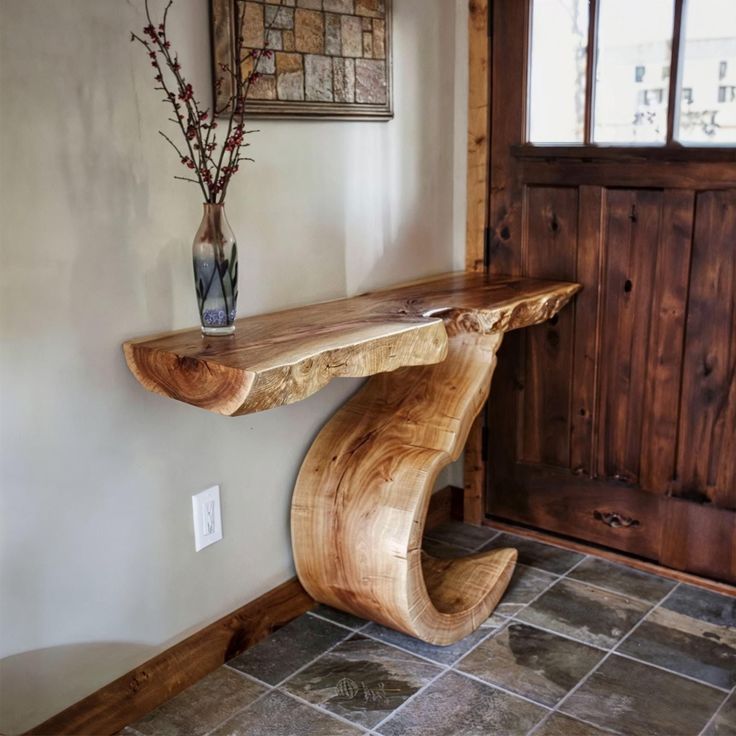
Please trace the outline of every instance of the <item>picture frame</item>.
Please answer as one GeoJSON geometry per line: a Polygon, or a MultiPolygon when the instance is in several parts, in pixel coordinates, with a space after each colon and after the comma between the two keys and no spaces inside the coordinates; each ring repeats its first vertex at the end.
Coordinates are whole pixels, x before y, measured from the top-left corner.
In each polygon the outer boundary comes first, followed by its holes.
{"type": "Polygon", "coordinates": [[[249,118],[284,118],[364,120],[387,121],[393,116],[392,0],[210,0],[213,65],[213,91],[217,111],[228,110],[228,101],[232,96],[232,76],[222,71],[223,66],[247,74],[250,70],[247,63],[236,65],[236,43],[238,24],[242,23],[245,49],[255,51],[267,47],[273,54],[262,56],[258,66],[258,76],[248,93],[247,114],[249,118]]]}

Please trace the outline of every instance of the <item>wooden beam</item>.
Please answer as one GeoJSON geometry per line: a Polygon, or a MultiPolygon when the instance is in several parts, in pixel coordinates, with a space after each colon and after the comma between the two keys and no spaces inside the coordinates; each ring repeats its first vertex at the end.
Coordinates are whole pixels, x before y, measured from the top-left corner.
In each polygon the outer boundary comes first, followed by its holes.
{"type": "Polygon", "coordinates": [[[485,517],[485,495],[487,466],[484,457],[483,442],[487,439],[484,432],[485,418],[485,408],[477,417],[471,429],[465,446],[464,457],[464,484],[463,519],[466,524],[481,525],[485,517]]]}
{"type": "Polygon", "coordinates": [[[485,250],[488,204],[489,168],[490,102],[491,93],[489,67],[491,39],[489,25],[489,0],[469,0],[469,35],[468,39],[469,57],[468,140],[467,211],[466,268],[471,271],[481,271],[486,269],[485,250]]]}
{"type": "MultiPolygon", "coordinates": [[[[468,38],[469,60],[468,141],[466,269],[470,271],[487,270],[489,225],[490,150],[491,120],[490,114],[492,93],[490,66],[492,42],[491,33],[492,0],[469,0],[468,38]]],[[[484,459],[482,419],[478,419],[472,426],[466,443],[464,461],[464,518],[467,523],[480,524],[484,517],[487,468],[484,459]]]]}
{"type": "Polygon", "coordinates": [[[295,577],[156,656],[135,669],[27,732],[26,736],[54,736],[88,734],[103,736],[115,734],[127,725],[134,722],[215,670],[225,662],[241,653],[293,619],[312,608],[314,604],[295,577]]]}

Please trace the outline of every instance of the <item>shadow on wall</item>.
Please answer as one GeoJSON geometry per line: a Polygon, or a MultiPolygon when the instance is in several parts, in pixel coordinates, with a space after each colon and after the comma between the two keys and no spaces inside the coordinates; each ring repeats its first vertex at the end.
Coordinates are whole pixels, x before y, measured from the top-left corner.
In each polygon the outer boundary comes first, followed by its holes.
{"type": "Polygon", "coordinates": [[[64,645],[20,653],[0,660],[0,733],[11,736],[22,733],[39,724],[98,689],[101,681],[113,681],[115,675],[105,673],[108,661],[118,668],[124,662],[130,663],[126,670],[132,669],[156,654],[160,649],[137,642],[96,642],[64,645]]]}

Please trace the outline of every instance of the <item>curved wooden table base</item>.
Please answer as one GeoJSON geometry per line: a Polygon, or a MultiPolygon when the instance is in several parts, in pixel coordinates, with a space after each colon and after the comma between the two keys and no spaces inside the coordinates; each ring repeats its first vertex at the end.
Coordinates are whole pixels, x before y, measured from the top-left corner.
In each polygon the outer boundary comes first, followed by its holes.
{"type": "Polygon", "coordinates": [[[492,278],[485,274],[458,273],[348,299],[240,320],[234,337],[203,339],[198,329],[128,341],[123,347],[129,367],[141,384],[151,391],[221,414],[239,415],[299,401],[339,376],[372,376],[362,389],[337,412],[317,436],[299,473],[292,504],[292,537],[296,566],[302,584],[316,600],[381,623],[434,644],[447,645],[470,633],[489,616],[509,582],[517,556],[516,550],[502,549],[451,560],[435,559],[421,551],[424,523],[438,471],[459,457],[474,420],[486,400],[503,332],[543,322],[558,312],[580,288],[577,284],[519,278],[492,278]]]}
{"type": "Polygon", "coordinates": [[[305,588],[316,600],[383,624],[434,644],[447,645],[467,635],[487,619],[509,582],[518,553],[512,549],[494,550],[460,559],[438,560],[421,551],[424,523],[437,473],[460,455],[472,424],[487,398],[502,334],[461,333],[450,337],[448,356],[442,363],[377,375],[337,412],[320,433],[308,453],[297,480],[292,506],[292,539],[298,575],[305,588]]]}

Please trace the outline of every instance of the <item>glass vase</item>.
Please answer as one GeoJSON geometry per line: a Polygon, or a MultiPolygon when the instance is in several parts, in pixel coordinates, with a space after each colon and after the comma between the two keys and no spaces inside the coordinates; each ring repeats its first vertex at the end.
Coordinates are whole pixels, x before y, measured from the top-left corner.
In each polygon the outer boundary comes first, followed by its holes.
{"type": "Polygon", "coordinates": [[[237,281],[238,277],[237,246],[235,238],[226,217],[223,204],[215,204],[205,203],[203,217],[193,243],[193,262],[195,285],[203,335],[212,336],[229,335],[234,334],[238,291],[237,281]]]}

